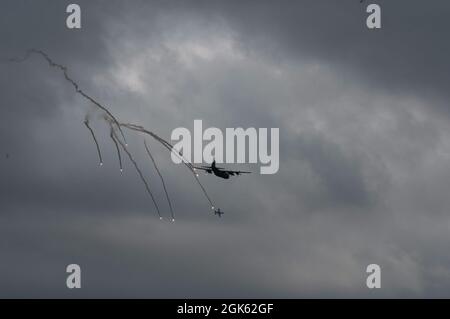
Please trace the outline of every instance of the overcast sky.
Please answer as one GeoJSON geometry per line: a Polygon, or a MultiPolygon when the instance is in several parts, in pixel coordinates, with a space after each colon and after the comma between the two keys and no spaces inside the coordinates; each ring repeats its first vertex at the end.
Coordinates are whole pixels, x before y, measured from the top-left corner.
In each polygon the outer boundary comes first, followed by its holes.
{"type": "MultiPolygon", "coordinates": [[[[132,297],[177,298],[254,297],[278,298],[323,297],[450,297],[450,195],[450,89],[450,45],[448,38],[449,1],[375,0],[382,7],[382,30],[368,30],[365,24],[367,6],[356,0],[331,1],[76,1],[82,9],[82,30],[69,30],[65,26],[67,1],[2,1],[0,5],[0,228],[0,297],[132,297]],[[37,55],[20,64],[4,63],[8,57],[21,57],[28,48],[44,49],[55,61],[66,65],[83,90],[108,107],[123,122],[139,123],[167,139],[176,127],[193,128],[194,119],[202,119],[204,127],[278,127],[280,131],[280,171],[274,175],[259,175],[259,165],[230,165],[232,169],[249,168],[255,174],[224,180],[201,174],[201,179],[214,201],[226,214],[218,220],[187,169],[171,162],[168,151],[149,140],[173,201],[177,222],[159,221],[155,209],[131,163],[124,157],[124,174],[120,174],[114,147],[107,128],[94,106],[78,96],[57,70],[51,68],[37,55]],[[82,268],[82,289],[67,290],[65,267],[74,262],[82,268]],[[366,287],[366,267],[373,262],[382,268],[382,289],[370,290],[366,287]],[[82,122],[88,113],[104,154],[104,166],[100,168],[92,139],[82,122]]],[[[169,213],[163,190],[142,145],[142,136],[126,133],[130,146],[150,183],[166,217],[169,213]]]]}

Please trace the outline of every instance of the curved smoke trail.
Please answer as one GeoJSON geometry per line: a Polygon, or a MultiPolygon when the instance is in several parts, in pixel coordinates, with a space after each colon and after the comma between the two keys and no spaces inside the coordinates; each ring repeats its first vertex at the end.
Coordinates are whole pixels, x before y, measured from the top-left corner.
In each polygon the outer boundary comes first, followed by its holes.
{"type": "Polygon", "coordinates": [[[118,142],[133,164],[148,193],[150,196],[157,211],[157,213],[160,219],[162,219],[162,215],[161,215],[159,207],[151,190],[149,185],[142,172],[137,163],[134,159],[130,152],[128,150],[124,143],[115,135],[114,131],[112,131],[112,138],[117,142],[118,142]]]}
{"type": "Polygon", "coordinates": [[[119,147],[119,146],[114,135],[114,132],[112,126],[111,128],[110,137],[114,143],[117,152],[119,164],[120,170],[122,173],[123,169],[121,154],[119,147]]]}
{"type": "Polygon", "coordinates": [[[142,126],[134,124],[126,123],[120,123],[120,125],[131,130],[132,130],[146,134],[150,136],[159,142],[165,147],[172,153],[173,153],[179,158],[180,158],[183,163],[184,164],[193,172],[195,171],[193,165],[178,152],[176,150],[171,143],[158,136],[158,135],[146,129],[142,126]]]}
{"type": "Polygon", "coordinates": [[[172,221],[175,219],[173,210],[172,203],[167,190],[164,179],[157,165],[155,160],[150,151],[148,147],[145,138],[144,141],[144,145],[148,155],[153,163],[154,166],[161,180],[168,204],[170,209],[172,221]]]}
{"type": "Polygon", "coordinates": [[[100,148],[97,140],[93,130],[92,129],[89,124],[89,122],[87,118],[84,122],[85,126],[87,127],[90,132],[93,139],[95,143],[99,159],[100,163],[100,166],[104,165],[103,164],[102,156],[100,148]]]}

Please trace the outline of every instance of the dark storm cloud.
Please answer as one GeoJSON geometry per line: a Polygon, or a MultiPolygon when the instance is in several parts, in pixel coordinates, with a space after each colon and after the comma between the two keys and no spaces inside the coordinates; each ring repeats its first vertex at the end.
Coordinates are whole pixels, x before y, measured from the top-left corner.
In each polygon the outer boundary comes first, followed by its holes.
{"type": "MultiPolygon", "coordinates": [[[[168,161],[168,151],[156,144],[150,145],[173,201],[176,223],[159,223],[153,207],[131,163],[124,158],[124,174],[120,174],[115,147],[95,108],[75,94],[62,75],[36,56],[21,64],[0,64],[0,248],[0,297],[249,297],[448,296],[450,262],[443,252],[447,243],[449,167],[448,118],[439,116],[448,101],[449,65],[446,19],[450,6],[446,1],[435,1],[432,6],[419,1],[378,1],[382,6],[383,29],[371,32],[365,28],[365,6],[356,1],[78,1],[82,9],[82,30],[67,30],[65,23],[67,1],[2,1],[0,13],[1,58],[20,57],[30,46],[47,51],[56,61],[65,65],[84,90],[104,104],[121,120],[140,123],[167,138],[175,127],[184,126],[192,130],[193,119],[203,119],[205,127],[280,127],[280,172],[272,177],[254,174],[223,182],[208,175],[200,177],[226,215],[220,222],[210,214],[209,206],[188,171],[168,161]],[[383,290],[370,294],[365,287],[365,265],[378,262],[383,268],[383,290]],[[79,292],[65,289],[65,265],[78,262],[83,270],[83,287],[79,292]],[[82,122],[88,113],[106,164],[100,170],[95,145],[82,122]]],[[[148,178],[165,217],[170,216],[163,188],[139,137],[127,133],[131,150],[148,178]]],[[[257,173],[256,164],[248,167],[257,173]]]]}
{"type": "Polygon", "coordinates": [[[244,46],[248,46],[250,51],[266,52],[281,60],[304,58],[332,64],[340,72],[355,72],[359,81],[367,81],[377,87],[394,91],[406,91],[423,95],[442,94],[447,99],[447,84],[450,79],[448,58],[450,51],[450,44],[446,41],[448,26],[447,18],[450,11],[450,4],[446,1],[435,1],[430,6],[421,1],[376,1],[382,8],[382,29],[374,31],[368,30],[365,25],[365,6],[351,0],[341,1],[311,1],[280,1],[276,2],[266,1],[225,2],[217,1],[217,7],[229,20],[231,25],[238,30],[244,46]]]}

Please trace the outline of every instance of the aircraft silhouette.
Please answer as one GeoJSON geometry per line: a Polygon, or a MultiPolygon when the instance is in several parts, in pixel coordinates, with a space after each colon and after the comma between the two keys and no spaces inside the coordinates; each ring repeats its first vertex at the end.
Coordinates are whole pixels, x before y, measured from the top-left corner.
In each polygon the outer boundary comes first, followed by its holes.
{"type": "Polygon", "coordinates": [[[244,171],[240,171],[226,170],[222,168],[218,167],[216,167],[216,163],[214,159],[210,167],[209,166],[205,166],[195,167],[194,165],[194,169],[202,170],[209,174],[213,174],[224,179],[229,179],[230,176],[237,176],[242,174],[251,173],[251,172],[244,171]]]}
{"type": "Polygon", "coordinates": [[[217,214],[220,219],[224,213],[224,212],[221,211],[220,208],[214,211],[214,213],[216,216],[217,214]]]}

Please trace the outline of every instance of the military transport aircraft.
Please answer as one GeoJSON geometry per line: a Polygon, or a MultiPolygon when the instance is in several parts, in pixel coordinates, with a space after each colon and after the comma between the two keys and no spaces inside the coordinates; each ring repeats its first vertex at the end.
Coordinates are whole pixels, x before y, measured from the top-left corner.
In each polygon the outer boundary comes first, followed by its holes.
{"type": "Polygon", "coordinates": [[[227,170],[223,168],[217,167],[216,168],[216,164],[215,159],[210,166],[205,166],[195,167],[194,165],[194,170],[202,170],[206,172],[206,173],[213,174],[224,179],[229,179],[230,176],[238,176],[238,175],[251,173],[252,172],[243,171],[239,171],[227,170]]]}

